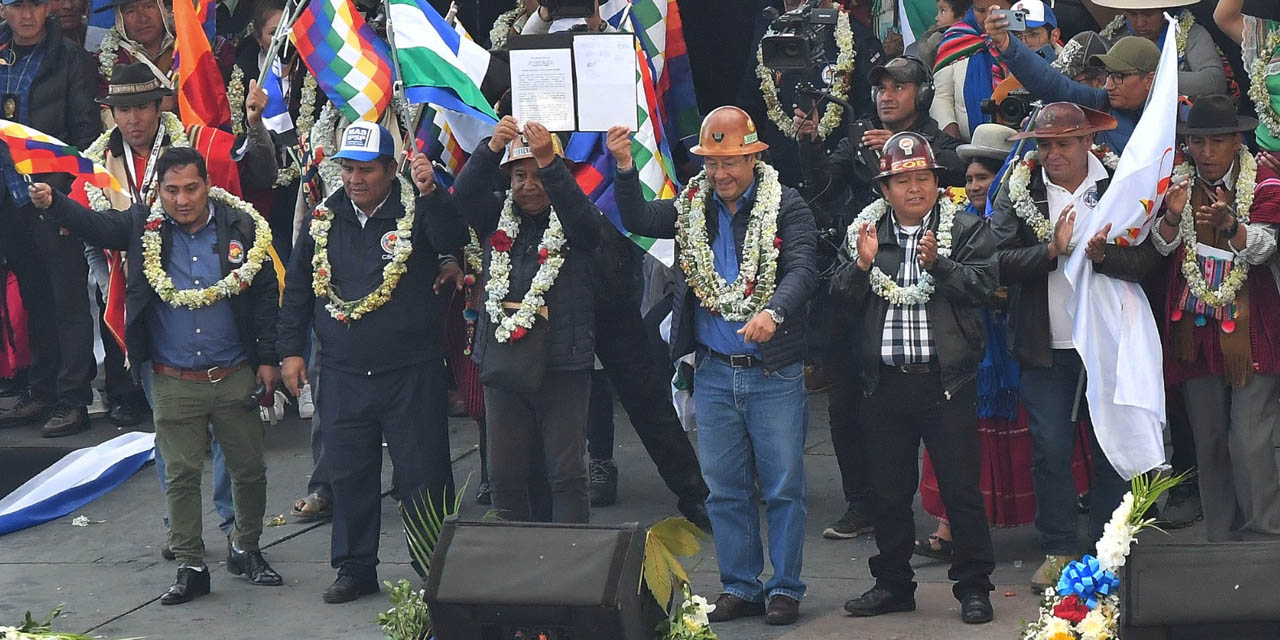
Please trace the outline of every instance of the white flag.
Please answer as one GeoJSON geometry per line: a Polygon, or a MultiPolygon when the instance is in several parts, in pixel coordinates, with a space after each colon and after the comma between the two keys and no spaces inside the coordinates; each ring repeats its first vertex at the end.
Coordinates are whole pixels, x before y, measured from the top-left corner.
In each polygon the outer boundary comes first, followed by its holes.
{"type": "MultiPolygon", "coordinates": [[[[1125,480],[1165,465],[1162,431],[1166,416],[1161,343],[1149,302],[1140,285],[1096,274],[1083,249],[1076,251],[1069,257],[1065,270],[1073,291],[1070,309],[1074,309],[1073,341],[1087,370],[1087,398],[1091,417],[1100,446],[1114,468],[1125,480]]],[[[1120,246],[1136,246],[1145,241],[1168,188],[1173,165],[1175,132],[1177,123],[1178,73],[1176,46],[1164,46],[1148,102],[1124,152],[1110,184],[1086,227],[1076,226],[1074,242],[1081,247],[1106,224],[1111,224],[1110,240],[1120,246]]],[[[1166,42],[1176,42],[1177,22],[1167,17],[1166,42]]]]}

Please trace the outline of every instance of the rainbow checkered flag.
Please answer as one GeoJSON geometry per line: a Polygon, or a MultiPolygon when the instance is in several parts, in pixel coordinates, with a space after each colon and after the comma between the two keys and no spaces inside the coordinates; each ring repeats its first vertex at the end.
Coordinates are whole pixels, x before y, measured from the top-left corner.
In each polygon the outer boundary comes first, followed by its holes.
{"type": "Polygon", "coordinates": [[[75,147],[37,130],[15,122],[0,119],[0,139],[9,147],[14,166],[18,173],[25,175],[48,173],[68,173],[98,187],[124,193],[121,184],[106,169],[79,154],[75,147]]]}
{"type": "Polygon", "coordinates": [[[350,0],[312,0],[293,27],[290,37],[305,63],[328,98],[352,121],[363,120],[378,121],[391,99],[395,74],[388,45],[375,34],[350,0]]]}

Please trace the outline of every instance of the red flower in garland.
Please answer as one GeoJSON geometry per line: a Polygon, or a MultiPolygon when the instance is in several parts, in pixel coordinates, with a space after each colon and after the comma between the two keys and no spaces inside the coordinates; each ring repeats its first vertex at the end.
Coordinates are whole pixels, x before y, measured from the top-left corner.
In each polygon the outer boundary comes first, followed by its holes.
{"type": "Polygon", "coordinates": [[[1054,607],[1052,612],[1054,616],[1074,623],[1078,623],[1086,617],[1090,610],[1088,607],[1080,602],[1077,596],[1071,595],[1066,598],[1060,603],[1054,607]]]}
{"type": "Polygon", "coordinates": [[[513,241],[504,230],[497,230],[491,237],[490,242],[491,246],[496,250],[500,252],[505,252],[509,251],[513,244],[513,241]]]}
{"type": "Polygon", "coordinates": [[[324,218],[324,214],[319,208],[315,208],[317,209],[314,209],[312,214],[314,218],[319,219],[324,218]]]}
{"type": "Polygon", "coordinates": [[[691,202],[697,197],[698,193],[698,188],[691,186],[688,192],[688,200],[691,202]]]}
{"type": "Polygon", "coordinates": [[[145,229],[150,231],[154,231],[159,229],[162,223],[162,219],[157,218],[156,219],[148,220],[145,225],[145,229]]]}
{"type": "Polygon", "coordinates": [[[464,276],[464,285],[471,286],[475,284],[476,280],[475,276],[472,274],[468,274],[464,276]]]}
{"type": "Polygon", "coordinates": [[[779,249],[782,247],[782,240],[780,237],[776,236],[775,237],[773,242],[774,248],[779,249]]]}
{"type": "Polygon", "coordinates": [[[521,339],[527,335],[528,331],[523,327],[517,327],[510,333],[510,338],[513,342],[521,339]]]}
{"type": "Polygon", "coordinates": [[[744,297],[750,297],[754,292],[756,288],[756,281],[752,280],[747,281],[744,293],[744,297]]]}
{"type": "Polygon", "coordinates": [[[323,277],[327,275],[327,270],[326,270],[322,268],[321,269],[317,269],[316,274],[317,275],[323,277]]]}
{"type": "Polygon", "coordinates": [[[540,248],[538,255],[538,260],[541,265],[546,262],[549,256],[549,251],[545,248],[540,248]]]}

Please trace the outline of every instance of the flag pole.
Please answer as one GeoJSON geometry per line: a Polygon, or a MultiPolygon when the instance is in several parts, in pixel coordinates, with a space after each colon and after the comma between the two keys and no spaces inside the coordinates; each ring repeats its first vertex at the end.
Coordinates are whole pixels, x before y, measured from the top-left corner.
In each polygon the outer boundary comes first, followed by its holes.
{"type": "Polygon", "coordinates": [[[263,64],[259,70],[257,81],[257,86],[261,88],[268,73],[282,49],[294,24],[307,4],[307,0],[296,3],[292,0],[287,1],[282,17],[273,36],[263,64]]]}

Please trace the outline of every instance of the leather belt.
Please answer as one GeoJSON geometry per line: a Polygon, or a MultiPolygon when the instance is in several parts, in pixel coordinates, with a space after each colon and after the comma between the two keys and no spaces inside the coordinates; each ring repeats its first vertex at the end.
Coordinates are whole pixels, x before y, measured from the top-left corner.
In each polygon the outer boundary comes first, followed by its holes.
{"type": "Polygon", "coordinates": [[[934,362],[926,363],[915,363],[899,365],[881,365],[885,368],[898,373],[907,374],[922,374],[935,373],[940,371],[939,365],[934,362]]]}
{"type": "Polygon", "coordinates": [[[214,367],[207,369],[182,369],[154,361],[152,365],[153,372],[162,375],[183,380],[213,383],[217,383],[244,367],[244,362],[228,367],[214,367]]]}
{"type": "Polygon", "coordinates": [[[728,355],[707,349],[707,355],[715,359],[728,364],[733,368],[750,368],[763,365],[763,359],[759,357],[751,355],[728,355]]]}

